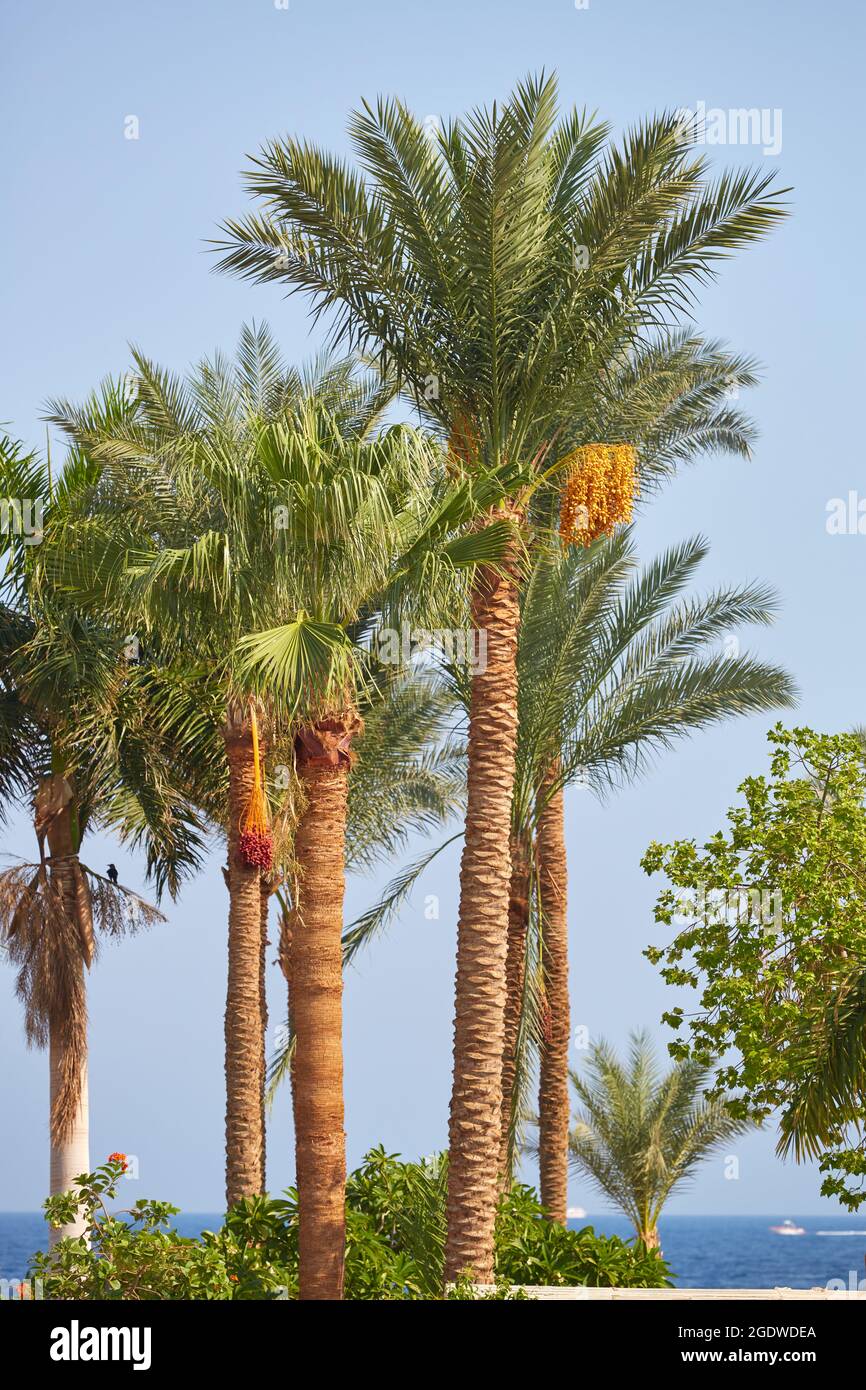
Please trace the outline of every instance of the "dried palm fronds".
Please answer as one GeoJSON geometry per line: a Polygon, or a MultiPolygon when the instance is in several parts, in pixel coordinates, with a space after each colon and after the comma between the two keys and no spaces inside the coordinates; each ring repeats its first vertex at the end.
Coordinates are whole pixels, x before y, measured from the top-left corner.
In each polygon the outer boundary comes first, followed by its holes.
{"type": "Polygon", "coordinates": [[[71,1131],[79,1105],[82,1073],[87,1054],[87,1010],[84,972],[96,955],[98,940],[94,924],[101,935],[118,936],[164,920],[163,914],[140,896],[90,870],[75,855],[37,865],[21,861],[0,872],[0,941],[13,965],[18,967],[16,991],[24,1006],[26,1038],[31,1045],[44,1048],[52,1037],[60,1058],[60,1083],[51,1114],[52,1141],[61,1144],[71,1131]]]}

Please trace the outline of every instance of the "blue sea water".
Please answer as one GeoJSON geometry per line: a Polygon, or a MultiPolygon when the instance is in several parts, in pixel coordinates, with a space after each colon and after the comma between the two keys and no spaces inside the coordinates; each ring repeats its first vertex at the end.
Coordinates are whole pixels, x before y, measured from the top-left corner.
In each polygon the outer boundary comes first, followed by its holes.
{"type": "MultiPolygon", "coordinates": [[[[661,1244],[676,1286],[686,1288],[825,1288],[830,1280],[843,1280],[845,1288],[866,1290],[866,1217],[847,1214],[807,1216],[786,1212],[759,1216],[667,1216],[660,1221],[661,1244]],[[803,1236],[779,1236],[770,1229],[787,1218],[806,1230],[803,1236]]],[[[626,1218],[606,1214],[568,1221],[571,1228],[592,1224],[599,1233],[628,1237],[633,1233],[626,1218]]]]}
{"type": "MultiPolygon", "coordinates": [[[[678,1286],[686,1288],[802,1288],[825,1287],[830,1280],[842,1280],[846,1288],[856,1288],[859,1280],[866,1290],[866,1218],[848,1215],[800,1217],[788,1212],[763,1216],[670,1216],[663,1219],[660,1228],[663,1249],[678,1286]],[[785,1237],[774,1234],[769,1228],[788,1217],[805,1229],[806,1235],[785,1237]]],[[[40,1213],[0,1213],[0,1279],[24,1278],[31,1254],[45,1245],[46,1229],[40,1213]]],[[[598,1232],[628,1237],[631,1233],[626,1219],[605,1213],[568,1222],[573,1229],[592,1223],[598,1232]]],[[[192,1237],[204,1229],[218,1229],[222,1221],[220,1214],[185,1214],[176,1219],[179,1233],[192,1237]]]]}

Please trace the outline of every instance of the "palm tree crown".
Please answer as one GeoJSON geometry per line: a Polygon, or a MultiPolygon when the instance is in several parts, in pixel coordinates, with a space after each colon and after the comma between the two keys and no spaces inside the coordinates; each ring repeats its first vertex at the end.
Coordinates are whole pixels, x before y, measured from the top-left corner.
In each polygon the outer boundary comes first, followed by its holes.
{"type": "Polygon", "coordinates": [[[263,210],[226,223],[220,268],[256,281],[281,280],[309,295],[316,311],[334,310],[333,337],[376,351],[423,411],[451,431],[467,431],[472,455],[529,459],[564,421],[588,418],[600,379],[623,349],[688,308],[696,287],[712,276],[717,261],[766,234],[784,213],[771,175],[724,174],[712,182],[706,159],[694,151],[676,114],[659,116],[632,130],[620,148],[605,148],[609,127],[575,109],[558,121],[556,79],[543,75],[522,82],[506,102],[449,122],[432,137],[401,101],[382,99],[353,113],[348,131],[359,169],[303,141],[284,139],[268,143],[251,163],[245,181],[263,210]]]}
{"type": "Polygon", "coordinates": [[[693,1061],[677,1062],[668,1072],[660,1076],[647,1033],[634,1033],[631,1040],[627,1061],[623,1064],[605,1040],[591,1045],[584,1077],[572,1071],[571,1080],[579,1105],[569,1142],[570,1166],[587,1178],[632,1220],[638,1237],[650,1245],[658,1245],[657,1222],[670,1193],[693,1176],[697,1168],[717,1148],[750,1129],[751,1121],[732,1118],[722,1100],[705,1101],[701,1092],[713,1069],[693,1061]]]}

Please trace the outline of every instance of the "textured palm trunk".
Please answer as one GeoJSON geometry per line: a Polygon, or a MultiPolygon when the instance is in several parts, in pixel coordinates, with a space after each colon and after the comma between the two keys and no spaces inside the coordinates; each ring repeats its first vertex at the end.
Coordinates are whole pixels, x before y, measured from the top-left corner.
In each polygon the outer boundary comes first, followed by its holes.
{"type": "Polygon", "coordinates": [[[550,1219],[564,1225],[566,1220],[569,1122],[568,1061],[570,1038],[570,1020],[568,978],[567,893],[567,870],[564,825],[564,795],[561,788],[547,798],[547,787],[556,774],[554,768],[541,795],[543,804],[538,825],[539,892],[542,928],[542,961],[548,1009],[548,1024],[540,1048],[539,1115],[539,1157],[541,1198],[550,1219]]]}
{"type": "MultiPolygon", "coordinates": [[[[68,956],[64,1014],[49,1019],[50,1167],[49,1191],[52,1196],[71,1190],[75,1177],[90,1171],[85,962],[92,958],[92,925],[89,921],[89,897],[74,856],[77,852],[71,807],[68,797],[45,822],[49,850],[52,887],[62,899],[64,916],[71,931],[62,946],[68,956]]],[[[49,1248],[53,1248],[62,1238],[83,1236],[87,1225],[80,1212],[75,1221],[49,1231],[49,1248]]],[[[64,780],[58,777],[42,785],[47,792],[64,780]]]]}
{"type": "Polygon", "coordinates": [[[521,835],[511,835],[511,873],[506,964],[506,992],[502,1065],[502,1084],[500,1174],[504,1192],[510,1188],[513,1172],[513,1147],[511,1142],[512,1112],[517,1071],[517,1056],[525,979],[526,943],[529,919],[530,857],[525,837],[521,835]]]}
{"type": "Polygon", "coordinates": [[[449,1129],[449,1165],[445,1278],[450,1282],[466,1271],[483,1283],[493,1279],[495,1217],[500,1185],[502,1086],[508,920],[511,870],[509,845],[517,731],[517,650],[519,606],[516,578],[480,570],[473,587],[471,612],[474,630],[486,633],[486,667],[474,673],[469,715],[467,808],[464,848],[461,865],[454,1033],[454,1067],[449,1129]]]}
{"type": "Polygon", "coordinates": [[[267,989],[267,948],[269,944],[268,931],[271,888],[262,878],[260,885],[260,944],[259,977],[260,1011],[263,1043],[261,1055],[260,1108],[261,1156],[260,1160],[262,1187],[263,1193],[267,1188],[267,1176],[266,1090],[267,1080],[266,1045],[268,1024],[267,989]]]}
{"type": "Polygon", "coordinates": [[[296,741],[296,768],[304,790],[305,807],[296,831],[297,893],[290,948],[290,996],[295,1038],[293,1084],[299,1217],[299,1295],[302,1300],[338,1300],[342,1298],[345,1249],[345,1192],[346,1170],[343,1083],[342,1024],[342,944],[344,884],[344,856],[351,738],[361,725],[355,717],[324,721],[302,731],[296,741]]]}
{"type": "Polygon", "coordinates": [[[228,853],[229,922],[228,931],[228,977],[225,1022],[226,1120],[226,1203],[229,1208],[242,1198],[262,1193],[265,1187],[264,1139],[265,1020],[263,1014],[262,963],[262,891],[260,870],[241,861],[238,850],[240,827],[253,788],[254,768],[251,732],[247,720],[230,718],[223,729],[229,770],[228,853]]]}
{"type": "MultiPolygon", "coordinates": [[[[295,1038],[295,1031],[292,988],[292,946],[294,931],[295,908],[282,910],[280,921],[279,963],[286,983],[287,1011],[287,1022],[290,1040],[295,1038]]],[[[294,1127],[297,1131],[295,1060],[295,1050],[293,1042],[289,1068],[289,1079],[294,1127]]]]}

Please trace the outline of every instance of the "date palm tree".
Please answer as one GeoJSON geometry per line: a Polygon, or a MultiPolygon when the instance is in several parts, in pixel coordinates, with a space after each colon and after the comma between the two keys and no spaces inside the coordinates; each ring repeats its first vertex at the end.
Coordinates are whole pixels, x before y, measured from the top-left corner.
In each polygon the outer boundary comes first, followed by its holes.
{"type": "Polygon", "coordinates": [[[706,1100],[701,1093],[713,1070],[690,1060],[677,1063],[661,1076],[646,1032],[632,1034],[627,1062],[622,1063],[604,1039],[591,1046],[584,1076],[571,1072],[572,1085],[579,1104],[569,1141],[569,1160],[574,1171],[587,1179],[631,1220],[638,1238],[649,1248],[659,1248],[658,1220],[670,1195],[694,1176],[695,1170],[718,1148],[752,1129],[754,1121],[731,1118],[723,1099],[706,1100]]]}
{"type": "Polygon", "coordinates": [[[515,795],[515,831],[526,846],[524,877],[515,884],[511,917],[507,1050],[504,1055],[503,1145],[510,1173],[517,1119],[526,1103],[529,1044],[536,1044],[539,1063],[540,1170],[542,1199],[554,1220],[566,1220],[567,1069],[570,1040],[568,981],[567,890],[563,793],[574,781],[602,797],[633,780],[679,740],[721,721],[789,705],[796,691],[785,671],[742,651],[736,634],[744,625],[772,623],[777,601],[766,585],[750,584],[684,597],[708,551],[701,537],[673,547],[642,569],[638,566],[632,533],[628,529],[588,550],[539,557],[524,591],[520,660],[520,737],[515,795]]]}
{"type": "MultiPolygon", "coordinates": [[[[28,1041],[48,1048],[50,1077],[50,1193],[67,1191],[78,1174],[89,1171],[86,975],[94,960],[101,937],[115,937],[165,919],[157,909],[129,889],[98,874],[81,860],[82,840],[94,824],[146,849],[151,875],[175,894],[182,877],[198,866],[203,846],[200,826],[173,774],[171,751],[152,730],[153,694],[147,671],[128,668],[122,635],[83,621],[50,584],[41,561],[41,546],[48,543],[58,518],[83,517],[88,509],[93,478],[82,458],[73,455],[55,482],[48,465],[6,437],[0,440],[0,493],[6,499],[39,499],[44,517],[37,537],[11,529],[0,540],[6,561],[0,601],[0,809],[14,802],[32,802],[39,862],[18,861],[0,873],[0,940],[17,972],[17,991],[23,1002],[28,1041]]],[[[66,1235],[81,1235],[82,1221],[50,1231],[52,1245],[66,1235]]]]}
{"type": "MultiPolygon", "coordinates": [[[[548,1211],[564,1222],[566,1210],[569,1010],[563,789],[566,781],[587,777],[586,687],[582,685],[579,664],[586,659],[591,691],[597,669],[592,658],[583,656],[579,641],[599,642],[612,658],[651,630],[646,626],[690,579],[703,547],[685,547],[686,562],[679,574],[656,576],[661,587],[618,644],[595,618],[624,600],[626,584],[636,565],[633,548],[596,574],[597,590],[578,597],[568,589],[589,562],[588,552],[563,557],[558,541],[543,543],[557,512],[557,498],[539,490],[534,503],[535,563],[523,596],[525,635],[521,630],[519,664],[519,731],[511,847],[512,869],[507,958],[500,1169],[506,1186],[510,1180],[519,1115],[526,1108],[530,1052],[537,1051],[540,1065],[541,1184],[548,1211]],[[572,750],[564,781],[560,764],[570,718],[577,721],[581,750],[577,763],[572,750]],[[534,938],[527,972],[527,934],[531,921],[534,938]],[[558,571],[562,589],[550,579],[558,571]]],[[[644,492],[702,454],[723,451],[749,458],[755,429],[732,399],[733,393],[756,384],[755,364],[688,333],[668,335],[613,364],[594,403],[595,419],[583,422],[584,438],[624,435],[642,441],[644,492]]],[[[711,720],[788,703],[793,687],[781,670],[747,660],[702,673],[690,692],[694,702],[684,707],[682,689],[669,688],[670,708],[656,709],[657,723],[673,739],[711,720]],[[714,694],[718,703],[711,714],[709,701],[714,694]]],[[[352,954],[396,914],[417,879],[454,836],[400,872],[382,900],[361,917],[346,934],[347,954],[352,954]]],[[[771,620],[773,604],[767,590],[741,591],[740,622],[771,620]]],[[[607,749],[600,764],[592,762],[594,789],[602,790],[611,774],[622,780],[640,770],[641,756],[624,769],[607,749]]],[[[724,608],[732,594],[720,595],[704,640],[717,640],[716,623],[737,622],[736,608],[724,608]]],[[[605,707],[615,707],[620,673],[607,671],[605,707]]],[[[464,671],[454,692],[467,709],[472,689],[464,671]]],[[[625,723],[621,755],[637,732],[625,723]]],[[[681,658],[661,655],[656,675],[681,658]]],[[[650,735],[642,752],[650,754],[650,735]]]]}
{"type": "MultiPolygon", "coordinates": [[[[221,268],[257,282],[280,281],[309,294],[316,315],[331,310],[334,339],[375,352],[420,411],[450,437],[454,469],[485,472],[507,460],[515,470],[511,514],[521,519],[539,472],[557,467],[561,422],[585,416],[597,382],[616,353],[680,315],[721,258],[767,233],[782,214],[771,176],[744,174],[709,179],[707,162],[684,140],[681,120],[673,115],[650,119],[627,136],[621,148],[605,148],[608,127],[575,111],[557,123],[556,80],[543,76],[523,82],[506,102],[451,122],[432,136],[400,101],[382,100],[353,114],[349,134],[360,168],[298,139],[272,140],[250,164],[245,179],[262,210],[225,224],[221,268]]],[[[498,572],[477,571],[470,621],[487,636],[487,665],[474,676],[468,734],[468,793],[458,932],[446,1278],[470,1269],[484,1282],[492,1279],[494,1215],[497,1195],[510,860],[510,817],[516,752],[520,550],[516,545],[498,572]]]]}
{"type": "MultiPolygon", "coordinates": [[[[540,1171],[543,1201],[553,1219],[565,1221],[567,1172],[569,1008],[568,997],[567,874],[564,826],[564,785],[561,763],[569,716],[561,701],[580,690],[580,676],[573,692],[558,682],[559,663],[579,662],[580,654],[568,648],[574,609],[566,593],[549,590],[542,579],[539,611],[529,614],[528,658],[521,660],[523,696],[520,719],[528,726],[521,735],[513,833],[512,903],[509,916],[508,991],[503,1059],[503,1171],[507,1182],[512,1166],[515,1109],[511,1090],[519,1072],[514,1059],[522,1010],[517,994],[523,971],[530,897],[530,864],[539,932],[542,1017],[535,1020],[539,1059],[540,1171]],[[552,645],[540,651],[534,647],[539,626],[552,645]],[[558,642],[554,634],[559,618],[564,622],[558,642]],[[534,833],[527,836],[525,827],[534,817],[534,833]],[[557,734],[556,719],[567,721],[557,734]]],[[[613,359],[600,384],[587,418],[563,423],[563,438],[579,442],[594,438],[627,438],[640,445],[643,500],[680,467],[707,453],[725,452],[749,459],[756,430],[734,401],[740,390],[757,384],[755,364],[689,332],[668,332],[613,359]]],[[[734,682],[718,717],[789,702],[791,687],[782,672],[766,667],[756,671],[725,672],[734,682]],[[746,704],[740,705],[736,686],[742,678],[746,704]]],[[[546,489],[535,500],[535,522],[538,532],[556,522],[558,510],[555,490],[546,489]]],[[[768,621],[771,609],[762,604],[763,594],[748,620],[768,621]]],[[[693,728],[694,708],[678,729],[682,734],[693,728]]],[[[543,555],[533,580],[550,565],[543,555]]],[[[570,573],[566,560],[560,577],[570,573]]]]}
{"type": "MultiPolygon", "coordinates": [[[[512,534],[506,518],[472,528],[504,496],[506,469],[452,481],[437,442],[403,424],[375,431],[385,395],[379,378],[354,378],[350,363],[321,364],[308,380],[279,378],[236,402],[238,382],[226,364],[207,363],[191,393],[138,357],[139,397],[157,387],[169,428],[143,415],[121,431],[88,442],[102,462],[101,486],[124,508],[105,506],[90,531],[81,527],[67,537],[56,564],[81,601],[96,592],[98,604],[168,652],[207,669],[206,687],[219,691],[235,717],[233,740],[246,740],[245,711],[257,700],[276,745],[288,746],[298,804],[291,835],[291,994],[296,1046],[293,1064],[302,1298],[336,1298],[342,1293],[345,1151],[342,1086],[341,937],[349,773],[377,660],[369,635],[383,622],[398,626],[406,615],[436,620],[463,590],[461,571],[482,563],[495,574],[512,534]]],[[[260,1116],[264,1063],[251,1047],[264,1045],[260,1005],[261,876],[256,874],[254,894],[243,881],[240,900],[231,866],[232,922],[247,995],[240,1005],[257,1017],[246,1044],[241,1079],[251,1128],[260,1116]]],[[[230,857],[234,857],[234,823],[247,794],[250,758],[229,757],[230,857]]],[[[56,413],[76,428],[74,412],[64,409],[56,413]]],[[[230,969],[228,1022],[235,1007],[230,969]]],[[[229,1129],[229,1176],[235,1137],[229,1129]]],[[[230,1201],[244,1194],[229,1184],[230,1201]]],[[[227,1071],[236,1059],[228,1046],[227,1071]]]]}

